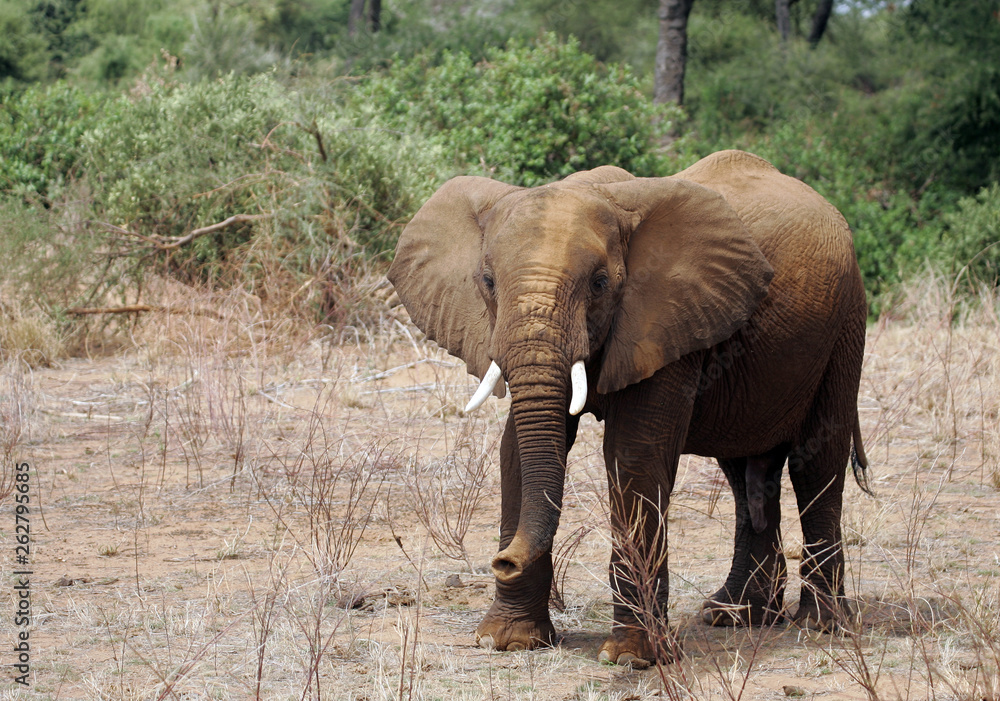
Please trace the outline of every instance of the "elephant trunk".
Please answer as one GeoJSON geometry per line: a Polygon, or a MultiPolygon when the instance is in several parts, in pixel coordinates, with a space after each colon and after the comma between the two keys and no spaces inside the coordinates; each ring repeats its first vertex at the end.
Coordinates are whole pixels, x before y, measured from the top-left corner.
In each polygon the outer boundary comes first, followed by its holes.
{"type": "Polygon", "coordinates": [[[531,563],[550,550],[560,517],[565,476],[567,399],[569,391],[569,361],[551,362],[545,365],[521,365],[510,371],[508,377],[512,400],[511,409],[516,431],[521,469],[521,504],[517,530],[511,542],[493,558],[492,571],[500,582],[510,582],[517,579],[531,563]]]}

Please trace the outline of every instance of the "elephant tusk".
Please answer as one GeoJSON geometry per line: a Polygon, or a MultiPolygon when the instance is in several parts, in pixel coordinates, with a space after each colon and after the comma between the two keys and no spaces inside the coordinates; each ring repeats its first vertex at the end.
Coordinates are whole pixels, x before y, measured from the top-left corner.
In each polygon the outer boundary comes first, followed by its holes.
{"type": "Polygon", "coordinates": [[[494,360],[492,361],[479,387],[465,408],[463,413],[469,413],[480,407],[487,399],[502,376],[501,370],[494,360]]]}
{"type": "Polygon", "coordinates": [[[583,409],[587,399],[588,391],[586,372],[583,360],[578,360],[572,365],[571,372],[572,396],[569,408],[569,413],[574,416],[579,414],[583,409]]]}

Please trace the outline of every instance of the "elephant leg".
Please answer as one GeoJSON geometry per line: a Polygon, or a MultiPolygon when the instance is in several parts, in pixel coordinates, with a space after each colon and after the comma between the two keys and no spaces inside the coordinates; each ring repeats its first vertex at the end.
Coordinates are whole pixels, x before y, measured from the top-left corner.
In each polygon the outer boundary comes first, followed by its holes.
{"type": "Polygon", "coordinates": [[[702,620],[711,625],[736,625],[769,624],[780,619],[787,573],[780,532],[780,485],[782,470],[788,451],[788,445],[781,445],[763,455],[736,459],[719,459],[719,463],[733,490],[736,506],[736,519],[733,560],[730,572],[723,586],[703,603],[702,620]]]}
{"type": "Polygon", "coordinates": [[[802,626],[826,628],[834,627],[848,608],[844,599],[844,556],[842,547],[841,522],[844,483],[857,411],[856,402],[862,362],[864,338],[864,317],[859,315],[852,325],[848,325],[834,346],[830,361],[797,445],[793,446],[789,455],[789,473],[796,495],[803,535],[803,554],[801,566],[802,587],[799,606],[793,619],[802,626]]]}
{"type": "Polygon", "coordinates": [[[609,481],[613,543],[609,577],[614,599],[612,632],[601,648],[599,658],[605,661],[642,667],[654,662],[669,663],[679,657],[679,644],[668,624],[667,610],[669,587],[667,552],[667,510],[682,446],[686,437],[692,404],[683,397],[694,397],[693,386],[699,376],[689,368],[677,367],[676,372],[657,374],[656,380],[677,391],[665,397],[657,391],[658,385],[625,392],[616,411],[608,413],[604,452],[609,481]],[[657,400],[653,408],[645,406],[645,400],[657,400]]]}
{"type": "Polygon", "coordinates": [[[853,420],[842,419],[834,420],[817,418],[807,425],[806,438],[793,448],[789,457],[789,474],[795,490],[803,536],[803,548],[801,570],[802,586],[799,606],[793,620],[806,627],[831,628],[839,620],[844,602],[844,560],[841,531],[842,496],[849,453],[853,420]]]}
{"type": "MultiPolygon", "coordinates": [[[[553,575],[552,555],[549,551],[527,567],[522,577],[511,583],[496,581],[496,595],[493,604],[477,628],[475,635],[477,642],[484,648],[506,651],[524,650],[553,645],[555,641],[555,631],[550,618],[548,605],[553,575]]],[[[509,545],[517,529],[521,505],[521,468],[514,422],[509,416],[501,441],[500,455],[501,467],[501,500],[500,551],[509,545]]],[[[579,421],[577,417],[567,417],[567,453],[574,442],[579,421]]]]}

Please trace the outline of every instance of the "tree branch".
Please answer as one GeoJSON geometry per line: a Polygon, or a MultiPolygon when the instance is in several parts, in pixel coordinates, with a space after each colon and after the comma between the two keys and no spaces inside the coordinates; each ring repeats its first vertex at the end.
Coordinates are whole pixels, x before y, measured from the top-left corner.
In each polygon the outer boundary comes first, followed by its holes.
{"type": "Polygon", "coordinates": [[[167,239],[163,239],[163,243],[158,246],[161,250],[172,250],[188,243],[197,238],[232,225],[252,221],[270,218],[272,214],[236,214],[220,222],[194,230],[184,236],[167,239]]]}
{"type": "Polygon", "coordinates": [[[175,237],[153,237],[140,234],[106,222],[94,222],[110,231],[120,234],[137,238],[159,250],[167,251],[176,249],[200,237],[232,225],[269,218],[274,215],[269,214],[236,214],[220,222],[193,230],[183,236],[175,237]]]}

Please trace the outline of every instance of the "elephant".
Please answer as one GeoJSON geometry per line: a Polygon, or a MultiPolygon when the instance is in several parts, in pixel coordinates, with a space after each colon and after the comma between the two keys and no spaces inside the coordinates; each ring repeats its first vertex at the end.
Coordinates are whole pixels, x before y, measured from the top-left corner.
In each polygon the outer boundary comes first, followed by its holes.
{"type": "Polygon", "coordinates": [[[401,233],[388,277],[415,324],[483,381],[466,411],[509,389],[512,401],[500,445],[501,502],[500,549],[492,561],[496,596],[475,634],[480,646],[515,651],[551,645],[557,640],[547,606],[553,573],[552,546],[561,511],[567,457],[584,411],[604,423],[603,453],[611,492],[612,551],[609,572],[614,608],[611,632],[598,653],[602,661],[645,665],[673,660],[674,648],[656,642],[643,624],[637,582],[627,574],[626,559],[637,556],[655,565],[653,588],[657,609],[665,615],[668,592],[665,512],[682,452],[716,458],[734,492],[736,507],[734,558],[725,584],[702,604],[702,619],[714,625],[758,624],[782,619],[786,567],[780,537],[779,485],[786,460],[803,530],[802,593],[794,620],[815,627],[832,627],[844,612],[844,563],[840,525],[846,469],[850,460],[858,483],[867,491],[867,463],[861,441],[857,405],[867,317],[866,296],[845,217],[815,191],[753,154],[732,150],[715,153],[670,177],[637,177],[616,166],[600,166],[539,187],[523,188],[472,175],[450,179],[421,207],[401,233]]]}

